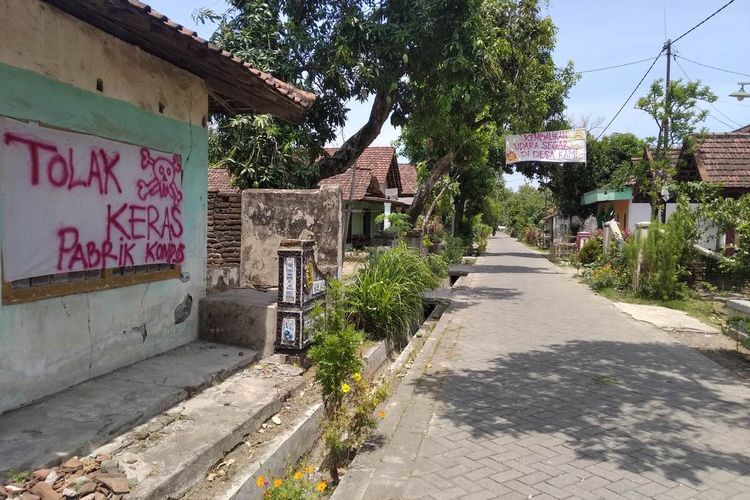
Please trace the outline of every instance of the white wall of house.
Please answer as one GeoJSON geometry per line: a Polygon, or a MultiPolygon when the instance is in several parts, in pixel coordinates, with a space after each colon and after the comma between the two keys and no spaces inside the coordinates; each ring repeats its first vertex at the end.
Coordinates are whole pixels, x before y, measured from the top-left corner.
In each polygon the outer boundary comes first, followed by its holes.
{"type": "MultiPolygon", "coordinates": [[[[635,230],[638,222],[649,221],[651,217],[651,208],[649,203],[634,203],[631,201],[629,209],[628,228],[632,234],[635,230]]],[[[717,229],[708,224],[703,224],[701,227],[702,236],[698,243],[702,246],[711,250],[719,250],[723,245],[723,235],[717,235],[717,229]]],[[[668,218],[677,210],[677,203],[667,203],[666,212],[668,218]]],[[[691,207],[696,208],[699,204],[694,203],[690,203],[691,207]]]]}

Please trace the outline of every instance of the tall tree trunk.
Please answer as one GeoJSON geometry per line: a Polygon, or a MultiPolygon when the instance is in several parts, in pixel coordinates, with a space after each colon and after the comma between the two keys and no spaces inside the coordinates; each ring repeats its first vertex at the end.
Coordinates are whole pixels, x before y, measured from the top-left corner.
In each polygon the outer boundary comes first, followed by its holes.
{"type": "Polygon", "coordinates": [[[435,197],[431,203],[425,215],[424,223],[421,232],[423,239],[425,235],[428,223],[436,206],[438,201],[445,191],[451,184],[456,178],[451,178],[449,182],[447,182],[435,197]]]}
{"type": "Polygon", "coordinates": [[[460,193],[456,201],[454,214],[455,224],[455,235],[462,235],[464,230],[465,225],[463,221],[464,210],[466,203],[466,199],[464,195],[460,193]]]}
{"type": "Polygon", "coordinates": [[[368,121],[354,134],[346,140],[340,148],[333,154],[329,156],[325,156],[316,162],[319,168],[321,178],[325,178],[342,172],[351,166],[362,153],[379,135],[382,127],[390,114],[393,104],[393,96],[385,91],[378,91],[375,96],[368,121]]]}
{"type": "Polygon", "coordinates": [[[418,188],[408,212],[410,222],[412,225],[416,224],[418,218],[422,213],[428,197],[435,185],[442,176],[449,173],[451,169],[455,153],[451,151],[439,159],[435,165],[430,171],[427,178],[423,182],[419,184],[418,188]]]}

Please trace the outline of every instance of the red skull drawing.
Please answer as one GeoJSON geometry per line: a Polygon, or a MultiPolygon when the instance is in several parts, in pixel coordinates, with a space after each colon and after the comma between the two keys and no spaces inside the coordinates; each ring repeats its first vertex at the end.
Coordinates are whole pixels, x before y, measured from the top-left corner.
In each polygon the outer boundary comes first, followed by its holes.
{"type": "Polygon", "coordinates": [[[141,179],[137,180],[138,195],[141,200],[145,200],[150,197],[155,196],[163,199],[169,197],[173,200],[174,206],[179,206],[183,196],[180,188],[177,183],[178,176],[181,172],[181,164],[179,155],[174,155],[170,158],[166,156],[152,156],[150,150],[146,148],[141,148],[141,166],[144,170],[150,167],[152,170],[152,178],[148,181],[141,179]]]}

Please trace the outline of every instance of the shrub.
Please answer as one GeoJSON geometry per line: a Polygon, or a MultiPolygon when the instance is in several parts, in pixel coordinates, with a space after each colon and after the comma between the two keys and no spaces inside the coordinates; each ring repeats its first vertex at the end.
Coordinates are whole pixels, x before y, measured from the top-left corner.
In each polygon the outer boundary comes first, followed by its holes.
{"type": "MultiPolygon", "coordinates": [[[[311,325],[314,343],[308,354],[316,367],[315,378],[321,388],[326,418],[324,425],[323,440],[326,446],[327,455],[325,461],[334,483],[338,482],[338,468],[346,464],[357,448],[361,446],[375,425],[374,410],[387,396],[387,387],[371,387],[359,374],[362,364],[360,352],[365,335],[345,320],[347,315],[345,289],[340,281],[331,280],[325,303],[318,304],[314,311],[311,325]]],[[[291,483],[287,488],[293,493],[306,491],[306,485],[291,483]]],[[[298,498],[294,496],[286,497],[282,482],[279,491],[268,490],[277,498],[298,498]]]]}
{"type": "Polygon", "coordinates": [[[614,288],[621,289],[628,285],[627,276],[613,267],[611,263],[604,263],[603,265],[591,267],[584,271],[584,279],[593,290],[600,290],[608,288],[614,288]]]}
{"type": "Polygon", "coordinates": [[[443,254],[428,254],[426,258],[426,262],[429,268],[436,277],[443,279],[447,277],[448,273],[449,263],[446,258],[443,254]]]}
{"type": "Polygon", "coordinates": [[[364,380],[359,374],[355,372],[349,382],[343,385],[340,391],[346,395],[345,403],[336,409],[337,411],[329,415],[323,426],[323,440],[329,453],[325,461],[334,483],[338,483],[338,468],[345,465],[355,456],[356,452],[364,443],[377,424],[374,414],[375,410],[380,403],[386,399],[389,390],[384,386],[374,387],[364,380]]]}
{"type": "Polygon", "coordinates": [[[313,311],[311,325],[313,344],[309,351],[308,356],[318,368],[315,374],[316,381],[320,384],[323,398],[326,407],[334,407],[339,405],[343,397],[339,389],[344,382],[361,369],[360,349],[364,339],[364,334],[353,327],[346,319],[347,313],[345,291],[343,283],[337,280],[329,280],[325,303],[318,304],[313,311]]]}
{"type": "Polygon", "coordinates": [[[408,215],[404,213],[394,212],[387,215],[383,213],[379,214],[375,219],[376,224],[382,224],[387,220],[391,225],[384,231],[395,233],[403,237],[412,227],[409,221],[408,215]]]}
{"type": "Polygon", "coordinates": [[[521,241],[527,244],[535,246],[540,246],[542,242],[542,236],[541,232],[539,228],[535,226],[527,226],[522,232],[520,237],[521,241]]]}
{"type": "Polygon", "coordinates": [[[492,228],[488,225],[483,223],[481,214],[476,216],[472,220],[471,232],[472,240],[472,249],[476,255],[483,253],[486,249],[489,238],[492,233],[492,228]]]}
{"type": "Polygon", "coordinates": [[[360,270],[347,288],[347,297],[350,319],[357,328],[361,329],[374,338],[390,338],[396,345],[400,345],[405,341],[406,337],[420,322],[423,314],[422,293],[437,286],[439,282],[438,276],[435,275],[419,252],[401,244],[391,250],[373,252],[366,267],[360,270]]]}
{"type": "Polygon", "coordinates": [[[597,237],[591,237],[584,245],[581,249],[578,256],[578,261],[583,265],[591,264],[602,258],[603,253],[602,240],[597,237]]]}
{"type": "Polygon", "coordinates": [[[628,254],[633,270],[637,264],[638,254],[642,254],[638,293],[643,296],[666,300],[677,298],[682,295],[686,287],[682,280],[688,273],[686,269],[694,255],[693,245],[698,237],[698,233],[695,215],[684,200],[680,200],[676,211],[672,215],[666,224],[656,221],[651,222],[646,239],[638,242],[636,237],[633,242],[629,243],[628,254]]]}
{"type": "Polygon", "coordinates": [[[444,259],[450,264],[461,263],[466,251],[466,247],[462,239],[458,237],[446,237],[445,242],[444,259]]]}

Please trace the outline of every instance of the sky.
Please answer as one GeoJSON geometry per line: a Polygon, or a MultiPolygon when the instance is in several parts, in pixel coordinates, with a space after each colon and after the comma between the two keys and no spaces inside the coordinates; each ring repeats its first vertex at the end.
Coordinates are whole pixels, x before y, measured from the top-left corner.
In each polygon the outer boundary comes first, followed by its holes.
{"type": "MultiPolygon", "coordinates": [[[[557,43],[554,55],[555,62],[560,66],[572,60],[577,71],[584,71],[647,59],[640,63],[607,70],[585,73],[569,94],[567,115],[575,119],[585,117],[606,126],[626,100],[663,46],[666,39],[676,39],[729,0],[558,0],[543,2],[542,14],[550,16],[558,28],[557,43]]],[[[750,76],[741,76],[698,65],[698,63],[737,72],[750,74],[750,0],[735,0],[732,4],[673,45],[672,78],[700,80],[711,88],[718,97],[713,106],[706,105],[710,114],[704,125],[709,131],[726,132],[750,123],[750,99],[740,102],[728,95],[739,88],[738,81],[750,81],[750,76]]],[[[657,78],[664,78],[667,59],[662,55],[636,93],[605,132],[631,132],[641,137],[656,136],[656,126],[644,112],[634,109],[635,100],[646,93],[650,83],[657,78]]],[[[214,27],[195,24],[191,17],[195,8],[206,7],[219,11],[226,8],[225,0],[151,0],[150,5],[169,17],[195,30],[204,38],[210,37],[214,27]]],[[[360,103],[352,102],[344,132],[347,137],[365,123],[369,114],[369,102],[360,103]]],[[[373,145],[389,145],[398,138],[398,131],[386,123],[373,145]]],[[[506,175],[506,184],[515,189],[526,181],[520,174],[506,175]]],[[[592,132],[598,135],[600,128],[592,132]]]]}

